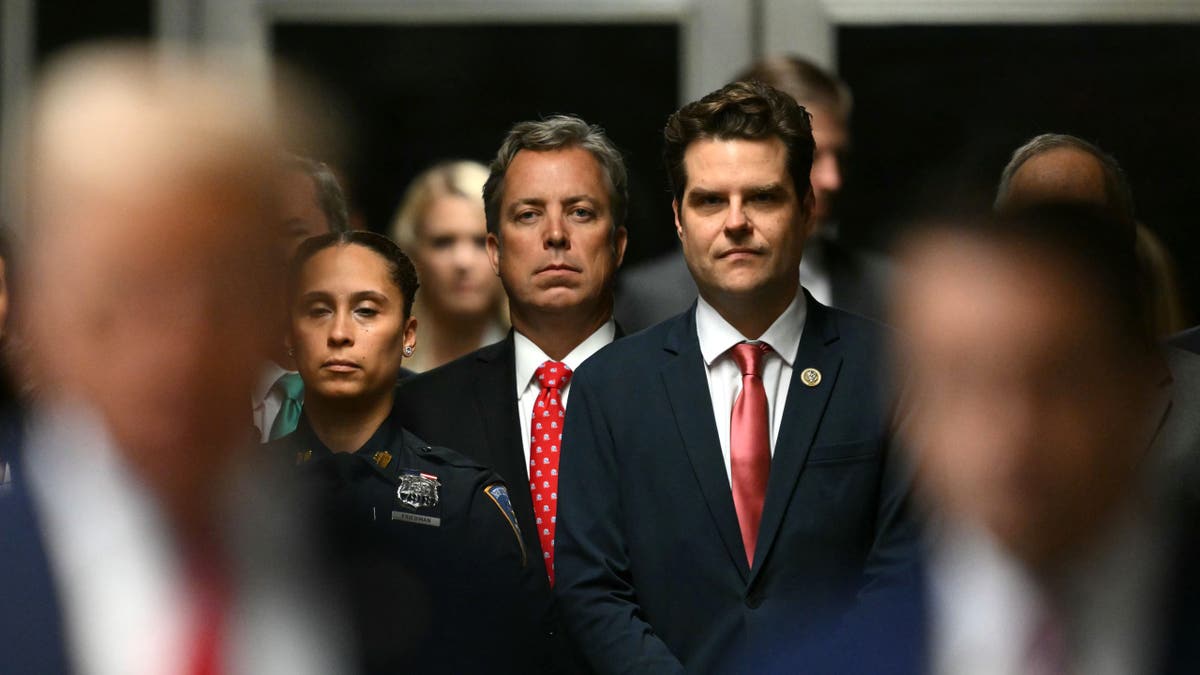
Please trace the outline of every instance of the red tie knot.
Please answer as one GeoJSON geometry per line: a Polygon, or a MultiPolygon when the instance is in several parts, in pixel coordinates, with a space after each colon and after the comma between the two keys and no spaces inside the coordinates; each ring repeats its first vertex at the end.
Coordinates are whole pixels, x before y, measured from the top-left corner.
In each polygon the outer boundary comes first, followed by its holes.
{"type": "Polygon", "coordinates": [[[535,370],[535,375],[542,389],[556,389],[561,390],[566,387],[569,383],[573,374],[570,368],[561,362],[548,360],[535,370]]]}
{"type": "Polygon", "coordinates": [[[772,349],[766,342],[742,342],[732,347],[732,356],[743,376],[750,375],[761,378],[763,355],[772,349]]]}

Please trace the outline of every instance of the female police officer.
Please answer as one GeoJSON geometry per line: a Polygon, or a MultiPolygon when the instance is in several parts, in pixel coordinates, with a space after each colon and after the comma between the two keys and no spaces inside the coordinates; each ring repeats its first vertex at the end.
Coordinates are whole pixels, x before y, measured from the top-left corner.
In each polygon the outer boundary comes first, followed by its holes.
{"type": "Polygon", "coordinates": [[[353,231],[308,238],[295,253],[289,274],[290,348],[305,388],[303,411],[296,430],[272,445],[297,464],[306,484],[319,495],[320,511],[338,577],[345,580],[366,669],[372,672],[529,672],[541,670],[536,645],[540,618],[527,601],[542,566],[525,551],[503,480],[497,474],[452,451],[431,447],[404,429],[393,408],[393,391],[402,361],[415,348],[417,323],[410,313],[418,283],[412,262],[390,239],[370,232],[353,231]]]}

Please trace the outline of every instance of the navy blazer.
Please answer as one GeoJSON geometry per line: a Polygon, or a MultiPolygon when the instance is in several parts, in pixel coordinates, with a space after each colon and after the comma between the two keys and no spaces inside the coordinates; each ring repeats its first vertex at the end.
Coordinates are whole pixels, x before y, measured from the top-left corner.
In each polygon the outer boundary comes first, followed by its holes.
{"type": "Polygon", "coordinates": [[[908,515],[910,476],[892,443],[893,408],[883,397],[883,329],[873,322],[821,305],[808,296],[806,321],[775,446],[754,563],[747,564],[710,400],[706,371],[696,332],[695,309],[607,347],[577,370],[565,422],[556,549],[557,593],[565,625],[592,665],[601,672],[709,672],[722,669],[730,656],[769,639],[783,625],[801,632],[850,607],[859,592],[911,560],[916,530],[908,515]],[[817,386],[806,386],[799,378],[805,368],[817,368],[823,377],[817,386]]]}
{"type": "Polygon", "coordinates": [[[35,673],[51,675],[70,672],[58,599],[46,551],[30,498],[18,468],[13,468],[17,474],[13,482],[0,489],[0,671],[16,673],[35,673]]]}

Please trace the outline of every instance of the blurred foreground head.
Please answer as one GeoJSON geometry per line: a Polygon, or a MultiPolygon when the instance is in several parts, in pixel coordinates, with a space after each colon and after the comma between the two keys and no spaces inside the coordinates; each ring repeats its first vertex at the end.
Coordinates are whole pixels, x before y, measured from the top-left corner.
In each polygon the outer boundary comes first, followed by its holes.
{"type": "Polygon", "coordinates": [[[894,321],[903,338],[896,350],[909,378],[915,401],[907,439],[915,452],[921,490],[941,516],[987,531],[1002,547],[1036,573],[1050,573],[1084,550],[1136,496],[1138,469],[1150,438],[1154,394],[1164,375],[1147,332],[1138,288],[1131,227],[1096,212],[1066,206],[1014,214],[979,224],[930,226],[902,246],[902,258],[911,272],[897,292],[894,321]]]}
{"type": "Polygon", "coordinates": [[[277,299],[280,263],[275,239],[276,136],[261,100],[228,73],[215,73],[178,58],[165,63],[143,50],[108,48],[75,53],[53,66],[38,92],[28,141],[31,186],[25,273],[29,295],[20,318],[29,332],[31,365],[47,403],[83,404],[99,415],[128,463],[161,497],[180,506],[211,491],[228,464],[230,450],[244,444],[249,423],[245,404],[272,333],[270,303],[277,299]]]}

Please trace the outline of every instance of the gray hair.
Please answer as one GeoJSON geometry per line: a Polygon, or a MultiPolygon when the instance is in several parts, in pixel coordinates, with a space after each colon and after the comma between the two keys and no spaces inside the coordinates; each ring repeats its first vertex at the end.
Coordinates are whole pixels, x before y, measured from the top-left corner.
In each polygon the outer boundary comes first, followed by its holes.
{"type": "Polygon", "coordinates": [[[520,122],[510,129],[490,167],[490,172],[483,189],[487,228],[490,233],[499,233],[500,209],[506,172],[520,150],[549,151],[573,147],[580,147],[590,152],[602,169],[608,191],[614,229],[623,226],[626,217],[628,198],[628,186],[627,171],[621,154],[600,126],[588,124],[578,117],[570,115],[554,115],[541,120],[520,122]]]}
{"type": "Polygon", "coordinates": [[[1055,149],[1068,148],[1083,152],[1095,158],[1100,164],[1104,174],[1106,200],[1105,209],[1114,216],[1130,222],[1134,221],[1134,206],[1132,192],[1125,175],[1116,159],[1093,144],[1080,138],[1066,134],[1045,133],[1035,137],[1014,151],[1010,160],[1002,172],[993,208],[998,211],[1005,207],[1010,196],[1011,180],[1022,165],[1034,157],[1055,149]]]}
{"type": "Polygon", "coordinates": [[[282,165],[285,169],[305,174],[314,182],[318,206],[325,216],[331,232],[338,233],[350,230],[349,222],[348,205],[342,189],[335,174],[327,164],[313,159],[292,154],[285,154],[282,165]]]}

